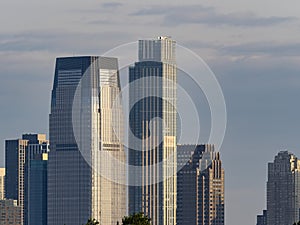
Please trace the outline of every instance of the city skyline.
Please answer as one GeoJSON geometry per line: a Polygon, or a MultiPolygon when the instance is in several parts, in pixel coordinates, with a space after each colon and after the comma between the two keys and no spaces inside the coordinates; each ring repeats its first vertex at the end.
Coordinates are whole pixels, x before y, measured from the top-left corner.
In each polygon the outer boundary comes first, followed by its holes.
{"type": "MultiPolygon", "coordinates": [[[[265,203],[266,162],[272,160],[274,155],[281,149],[287,149],[299,155],[299,116],[300,109],[297,103],[300,93],[299,82],[299,2],[286,3],[277,1],[243,1],[231,0],[224,2],[198,2],[193,0],[182,3],[176,1],[163,3],[155,0],[150,3],[141,3],[137,1],[119,2],[68,2],[54,1],[38,4],[32,0],[26,2],[6,1],[1,9],[2,29],[0,40],[1,108],[0,114],[1,124],[0,138],[2,142],[25,132],[45,133],[47,129],[53,71],[55,57],[69,55],[100,55],[118,45],[146,37],[153,37],[162,34],[169,34],[180,43],[194,51],[206,61],[216,75],[223,90],[226,101],[228,113],[227,131],[221,151],[226,172],[226,221],[231,225],[236,225],[245,220],[246,225],[254,224],[256,214],[260,213],[265,203]],[[241,210],[240,205],[244,206],[241,210]]],[[[4,167],[4,144],[2,144],[0,162],[0,166],[4,167]]],[[[205,124],[210,115],[204,113],[202,119],[204,126],[200,129],[206,131],[205,124]]]]}

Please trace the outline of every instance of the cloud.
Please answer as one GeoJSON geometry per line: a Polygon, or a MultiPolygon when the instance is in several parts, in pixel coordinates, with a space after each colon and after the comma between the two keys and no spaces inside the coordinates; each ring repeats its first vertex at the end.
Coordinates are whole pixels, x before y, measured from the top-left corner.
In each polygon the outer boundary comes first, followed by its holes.
{"type": "Polygon", "coordinates": [[[186,24],[203,24],[213,26],[223,26],[225,25],[230,26],[249,27],[253,27],[268,26],[275,25],[296,20],[296,18],[292,17],[278,17],[274,16],[270,17],[262,17],[258,16],[253,13],[246,12],[240,13],[230,13],[226,14],[217,12],[215,8],[211,7],[204,7],[200,5],[191,5],[189,6],[173,6],[167,7],[157,6],[153,6],[139,10],[131,14],[135,16],[148,16],[159,15],[163,17],[163,21],[164,25],[172,26],[176,26],[186,24]]]}
{"type": "Polygon", "coordinates": [[[261,55],[278,56],[282,57],[291,56],[300,56],[300,42],[292,43],[287,43],[265,42],[256,42],[254,43],[246,43],[237,45],[225,46],[219,48],[220,52],[224,55],[228,54],[231,55],[257,56],[261,55]]]}
{"type": "MultiPolygon", "coordinates": [[[[300,42],[296,41],[284,41],[286,42],[270,40],[270,41],[265,40],[253,42],[244,42],[236,44],[230,44],[225,42],[221,43],[222,42],[205,41],[193,40],[184,42],[184,45],[191,49],[197,50],[200,56],[208,60],[212,59],[220,62],[222,59],[226,59],[226,61],[236,61],[253,60],[262,62],[272,60],[281,60],[283,59],[289,61],[290,63],[295,62],[299,63],[300,59],[300,42]]],[[[276,62],[273,66],[278,64],[276,62]]]]}
{"type": "Polygon", "coordinates": [[[0,53],[15,52],[23,52],[46,51],[58,53],[81,54],[94,54],[98,55],[109,50],[109,45],[111,49],[120,43],[120,38],[131,40],[131,35],[125,31],[101,31],[103,30],[92,32],[76,32],[57,30],[34,30],[30,31],[15,33],[0,34],[0,53]],[[104,42],[98,41],[100,40],[107,40],[104,42]]]}
{"type": "Polygon", "coordinates": [[[119,2],[109,2],[101,4],[102,7],[107,8],[114,8],[122,6],[123,4],[119,2]]]}
{"type": "Polygon", "coordinates": [[[115,25],[118,23],[110,19],[98,19],[96,20],[92,20],[87,22],[87,24],[92,25],[115,25]]]}

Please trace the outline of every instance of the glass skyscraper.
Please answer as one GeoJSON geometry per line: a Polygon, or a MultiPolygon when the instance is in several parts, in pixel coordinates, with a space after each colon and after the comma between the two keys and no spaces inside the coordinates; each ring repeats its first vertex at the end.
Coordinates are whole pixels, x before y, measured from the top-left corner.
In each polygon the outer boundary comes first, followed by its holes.
{"type": "Polygon", "coordinates": [[[27,225],[36,224],[43,225],[47,225],[47,169],[48,161],[49,144],[47,140],[42,143],[29,144],[26,154],[25,172],[24,179],[24,224],[27,225]]]}
{"type": "Polygon", "coordinates": [[[120,92],[120,88],[117,59],[97,56],[85,56],[83,57],[73,57],[57,58],[51,103],[50,126],[50,150],[48,164],[48,225],[66,224],[75,225],[85,224],[89,218],[94,218],[102,224],[116,225],[126,213],[125,168],[124,164],[113,164],[110,157],[120,162],[125,162],[125,155],[120,137],[122,130],[121,108],[114,107],[114,101],[120,92]],[[118,177],[118,181],[110,179],[118,177]]]}
{"type": "Polygon", "coordinates": [[[25,157],[26,151],[28,144],[28,140],[18,139],[14,140],[5,140],[5,166],[6,170],[5,183],[5,199],[12,199],[17,200],[17,204],[21,209],[21,216],[20,220],[22,225],[25,223],[23,223],[24,213],[23,215],[24,207],[24,171],[25,157]]]}
{"type": "MultiPolygon", "coordinates": [[[[12,199],[17,200],[18,206],[22,207],[21,208],[21,221],[22,225],[24,224],[24,194],[25,182],[26,178],[24,173],[25,169],[25,163],[27,159],[28,155],[28,148],[35,148],[32,146],[40,146],[48,143],[46,139],[46,134],[23,134],[22,139],[8,140],[5,141],[5,165],[6,169],[5,186],[5,192],[6,190],[5,197],[7,199],[12,199]]],[[[33,150],[31,157],[36,153],[33,150]]]]}
{"type": "Polygon", "coordinates": [[[205,145],[178,145],[178,165],[182,168],[178,171],[177,178],[178,179],[177,186],[177,225],[225,225],[224,215],[225,203],[224,180],[224,171],[220,157],[220,153],[214,151],[214,145],[207,144],[205,145]]]}
{"type": "Polygon", "coordinates": [[[175,51],[175,41],[168,37],[158,37],[157,39],[145,40],[139,40],[139,61],[129,68],[129,98],[130,106],[129,123],[132,134],[129,137],[129,184],[131,185],[129,189],[129,214],[143,212],[150,217],[153,225],[176,225],[176,119],[176,91],[177,73],[175,51]]]}

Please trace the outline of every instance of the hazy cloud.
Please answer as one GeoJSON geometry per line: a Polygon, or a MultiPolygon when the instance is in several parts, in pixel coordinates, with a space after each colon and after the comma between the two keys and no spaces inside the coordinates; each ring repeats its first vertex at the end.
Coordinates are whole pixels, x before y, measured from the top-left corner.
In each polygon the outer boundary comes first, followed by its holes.
{"type": "Polygon", "coordinates": [[[122,6],[123,4],[119,2],[109,2],[101,4],[102,7],[107,8],[114,8],[122,6]]]}
{"type": "Polygon", "coordinates": [[[131,35],[125,31],[99,31],[86,33],[55,30],[49,30],[45,31],[40,30],[36,31],[31,31],[8,34],[4,34],[0,35],[0,52],[23,52],[42,51],[46,51],[58,53],[63,53],[67,52],[75,54],[95,54],[99,55],[108,50],[106,46],[114,47],[120,43],[120,38],[131,40],[131,35]],[[106,40],[105,43],[98,40],[106,40]]]}
{"type": "Polygon", "coordinates": [[[165,25],[173,25],[173,26],[185,24],[202,24],[216,26],[228,25],[229,26],[242,26],[246,27],[265,26],[269,26],[291,21],[296,20],[296,18],[292,17],[278,17],[274,16],[270,17],[262,17],[258,16],[253,13],[246,12],[242,13],[233,13],[225,14],[218,12],[215,8],[211,7],[204,7],[200,5],[192,5],[188,6],[173,6],[167,7],[157,6],[153,6],[139,10],[130,15],[140,16],[161,15],[163,19],[165,25]]]}
{"type": "Polygon", "coordinates": [[[300,56],[300,42],[296,43],[287,43],[265,42],[257,42],[255,43],[248,43],[236,45],[226,46],[220,47],[219,49],[222,54],[239,55],[245,55],[252,56],[259,55],[280,56],[300,56]]]}

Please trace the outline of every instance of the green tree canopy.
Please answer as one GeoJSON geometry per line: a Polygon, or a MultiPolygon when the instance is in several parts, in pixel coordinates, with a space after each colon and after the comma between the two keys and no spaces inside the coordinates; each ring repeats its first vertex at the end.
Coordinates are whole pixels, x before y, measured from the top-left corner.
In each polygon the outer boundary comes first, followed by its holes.
{"type": "Polygon", "coordinates": [[[93,219],[89,219],[86,224],[87,225],[99,225],[99,222],[97,220],[93,219]]]}
{"type": "Polygon", "coordinates": [[[146,216],[141,212],[141,213],[134,214],[127,217],[126,215],[122,220],[122,225],[150,225],[150,223],[151,219],[146,216]]]}

